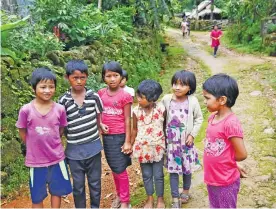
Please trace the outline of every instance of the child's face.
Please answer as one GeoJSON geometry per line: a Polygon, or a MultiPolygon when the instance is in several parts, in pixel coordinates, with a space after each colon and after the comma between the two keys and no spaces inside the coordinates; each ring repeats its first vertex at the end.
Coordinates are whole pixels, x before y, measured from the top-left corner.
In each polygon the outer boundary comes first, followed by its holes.
{"type": "Polygon", "coordinates": [[[86,73],[83,73],[78,70],[75,70],[71,75],[67,76],[68,82],[69,80],[70,85],[75,91],[79,91],[83,90],[86,84],[87,78],[88,77],[86,73]]]}
{"type": "Polygon", "coordinates": [[[203,91],[203,95],[205,99],[204,98],[204,103],[206,106],[209,112],[214,112],[219,110],[220,106],[220,102],[216,97],[204,90],[203,91]]]}
{"type": "Polygon", "coordinates": [[[105,83],[109,86],[110,89],[115,89],[119,87],[120,85],[120,81],[121,83],[122,78],[120,74],[116,72],[106,70],[108,71],[105,72],[104,79],[105,83]]]}
{"type": "Polygon", "coordinates": [[[173,84],[172,88],[174,93],[176,97],[182,97],[186,95],[187,95],[188,91],[189,93],[190,88],[191,87],[187,85],[183,85],[181,81],[178,80],[175,84],[173,84]]]}
{"type": "Polygon", "coordinates": [[[137,93],[137,100],[139,104],[142,108],[145,108],[147,107],[152,103],[150,102],[146,99],[145,95],[138,95],[137,93]]]}
{"type": "Polygon", "coordinates": [[[50,101],[54,95],[55,91],[55,84],[53,80],[41,80],[36,86],[35,92],[36,98],[40,99],[41,100],[47,102],[45,101],[50,101]]]}
{"type": "Polygon", "coordinates": [[[120,87],[123,88],[124,88],[126,84],[127,80],[126,82],[126,78],[124,78],[121,80],[120,87]]]}

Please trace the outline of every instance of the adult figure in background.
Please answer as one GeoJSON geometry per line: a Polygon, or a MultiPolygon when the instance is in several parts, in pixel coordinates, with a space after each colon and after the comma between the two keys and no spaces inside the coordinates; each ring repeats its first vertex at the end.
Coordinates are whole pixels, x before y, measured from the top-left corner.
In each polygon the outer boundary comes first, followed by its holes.
{"type": "Polygon", "coordinates": [[[181,23],[181,25],[183,37],[188,36],[188,24],[186,20],[183,20],[181,23]]]}
{"type": "Polygon", "coordinates": [[[212,40],[211,48],[212,46],[214,49],[214,57],[216,57],[219,45],[220,45],[220,39],[222,36],[222,31],[218,29],[218,26],[216,25],[214,25],[213,30],[211,32],[210,36],[212,40]]]}

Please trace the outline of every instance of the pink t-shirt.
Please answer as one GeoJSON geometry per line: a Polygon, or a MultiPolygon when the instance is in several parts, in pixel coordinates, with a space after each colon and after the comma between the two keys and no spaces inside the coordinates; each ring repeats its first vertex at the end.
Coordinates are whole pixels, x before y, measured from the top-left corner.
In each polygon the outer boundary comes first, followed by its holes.
{"type": "Polygon", "coordinates": [[[25,161],[25,165],[29,167],[44,167],[56,164],[65,158],[64,149],[62,145],[60,136],[59,132],[59,128],[67,126],[67,122],[65,108],[61,104],[53,103],[52,109],[45,115],[41,115],[36,109],[33,101],[25,105],[21,108],[19,113],[18,120],[16,124],[17,128],[27,128],[26,139],[26,144],[27,152],[25,161]]]}
{"type": "Polygon", "coordinates": [[[108,134],[120,134],[125,133],[125,125],[124,106],[127,104],[132,104],[133,100],[132,96],[131,95],[120,88],[120,89],[117,94],[113,96],[109,96],[107,92],[107,88],[106,88],[99,90],[98,93],[103,103],[104,110],[102,114],[102,122],[108,126],[109,130],[108,134]]]}
{"type": "Polygon", "coordinates": [[[243,138],[243,133],[241,125],[238,119],[234,113],[232,113],[220,122],[213,124],[213,120],[216,114],[211,115],[208,120],[208,126],[206,132],[206,137],[204,143],[204,155],[203,159],[204,167],[204,180],[206,184],[216,186],[225,186],[230,184],[237,180],[240,176],[235,159],[235,152],[230,140],[232,137],[236,137],[243,138]]]}

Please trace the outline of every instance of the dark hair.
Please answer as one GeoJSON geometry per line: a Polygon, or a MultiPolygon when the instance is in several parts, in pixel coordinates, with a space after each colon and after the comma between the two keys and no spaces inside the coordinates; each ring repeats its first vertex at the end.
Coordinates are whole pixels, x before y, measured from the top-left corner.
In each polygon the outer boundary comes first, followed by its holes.
{"type": "Polygon", "coordinates": [[[30,83],[33,89],[36,90],[36,87],[37,85],[40,81],[53,80],[56,87],[56,77],[54,73],[52,72],[50,68],[46,67],[40,67],[42,68],[38,68],[33,71],[32,76],[30,80],[30,83]]]}
{"type": "Polygon", "coordinates": [[[150,79],[146,80],[145,80],[140,83],[137,89],[137,95],[142,96],[143,94],[146,98],[148,102],[156,102],[163,91],[161,85],[157,82],[153,80],[148,80],[150,79]]]}
{"type": "Polygon", "coordinates": [[[88,75],[88,67],[83,60],[70,60],[66,65],[66,75],[69,76],[74,73],[75,70],[77,70],[81,72],[82,73],[86,73],[84,74],[88,75]]]}
{"type": "Polygon", "coordinates": [[[219,73],[221,74],[217,74],[209,78],[204,82],[203,86],[203,90],[204,90],[211,94],[215,97],[218,98],[222,96],[228,97],[227,98],[226,107],[231,107],[234,105],[237,98],[239,94],[239,91],[238,86],[236,80],[229,76],[225,74],[219,73]]]}
{"type": "Polygon", "coordinates": [[[194,73],[190,71],[184,70],[179,70],[181,71],[177,71],[173,76],[171,80],[171,85],[176,84],[178,80],[179,81],[184,85],[186,85],[190,87],[190,91],[186,94],[189,95],[193,94],[196,90],[196,79],[194,73]]]}
{"type": "Polygon", "coordinates": [[[127,79],[125,80],[128,81],[128,75],[127,70],[126,72],[123,68],[122,71],[122,77],[127,79]]]}
{"type": "Polygon", "coordinates": [[[114,61],[109,61],[111,62],[107,62],[103,65],[102,72],[102,79],[104,82],[104,79],[106,71],[110,71],[115,72],[120,74],[121,77],[122,75],[123,74],[121,65],[118,62],[114,61]]]}

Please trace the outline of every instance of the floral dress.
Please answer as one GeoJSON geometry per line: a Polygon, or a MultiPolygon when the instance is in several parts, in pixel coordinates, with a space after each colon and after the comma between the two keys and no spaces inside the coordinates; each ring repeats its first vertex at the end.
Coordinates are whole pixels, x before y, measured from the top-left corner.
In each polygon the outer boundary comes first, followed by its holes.
{"type": "Polygon", "coordinates": [[[187,174],[186,175],[190,174],[199,168],[200,168],[200,165],[197,152],[193,144],[189,147],[185,142],[187,137],[186,130],[186,125],[189,113],[188,110],[189,103],[187,99],[183,102],[178,102],[171,100],[168,116],[168,120],[166,132],[167,132],[167,161],[165,166],[167,167],[169,173],[187,174]]]}
{"type": "Polygon", "coordinates": [[[140,163],[146,163],[159,162],[163,158],[165,150],[165,138],[163,130],[164,116],[165,108],[162,103],[155,103],[155,106],[150,114],[146,115],[144,109],[138,106],[134,108],[133,112],[137,118],[137,125],[138,129],[137,136],[135,142],[133,146],[133,150],[132,157],[138,159],[140,163]]]}

